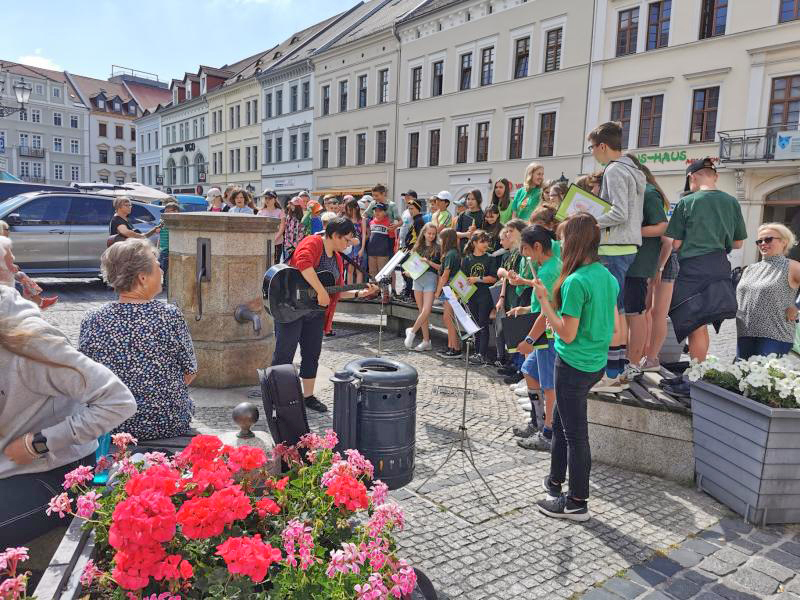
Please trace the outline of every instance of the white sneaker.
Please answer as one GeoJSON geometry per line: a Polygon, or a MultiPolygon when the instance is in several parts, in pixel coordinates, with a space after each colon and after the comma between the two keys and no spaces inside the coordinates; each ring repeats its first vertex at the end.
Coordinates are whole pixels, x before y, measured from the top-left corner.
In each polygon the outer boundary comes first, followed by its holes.
{"type": "Polygon", "coordinates": [[[516,384],[511,385],[510,387],[512,391],[523,390],[527,390],[527,383],[524,379],[522,380],[516,384]]]}
{"type": "Polygon", "coordinates": [[[642,375],[642,369],[638,366],[631,363],[628,363],[623,371],[619,377],[621,383],[629,383],[638,380],[642,375]]]}
{"type": "Polygon", "coordinates": [[[521,398],[528,398],[528,390],[527,386],[523,388],[518,388],[514,390],[515,395],[521,398]]]}
{"type": "Polygon", "coordinates": [[[419,352],[430,351],[432,348],[432,344],[430,340],[426,341],[424,341],[417,345],[414,349],[414,350],[419,352]]]}
{"type": "Polygon", "coordinates": [[[592,387],[591,392],[596,393],[619,393],[631,387],[626,383],[621,382],[620,377],[610,378],[606,375],[603,375],[602,379],[592,387]]]}
{"type": "Polygon", "coordinates": [[[404,344],[407,349],[413,349],[414,345],[415,333],[411,328],[406,328],[405,332],[406,334],[404,344]]]}
{"type": "Polygon", "coordinates": [[[644,372],[660,372],[661,365],[658,358],[652,359],[652,360],[647,357],[643,357],[643,358],[639,365],[640,369],[644,372]]]}

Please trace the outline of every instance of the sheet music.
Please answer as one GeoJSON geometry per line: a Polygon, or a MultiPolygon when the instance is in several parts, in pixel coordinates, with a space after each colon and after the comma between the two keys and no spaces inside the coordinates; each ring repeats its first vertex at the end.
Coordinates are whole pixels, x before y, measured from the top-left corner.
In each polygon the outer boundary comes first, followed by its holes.
{"type": "Polygon", "coordinates": [[[456,318],[466,334],[473,335],[482,328],[477,325],[469,314],[465,310],[453,291],[449,286],[444,286],[443,292],[447,301],[453,310],[456,318]]]}
{"type": "Polygon", "coordinates": [[[385,279],[391,281],[392,276],[395,269],[407,256],[407,252],[402,250],[397,252],[375,276],[375,280],[379,282],[385,279]]]}

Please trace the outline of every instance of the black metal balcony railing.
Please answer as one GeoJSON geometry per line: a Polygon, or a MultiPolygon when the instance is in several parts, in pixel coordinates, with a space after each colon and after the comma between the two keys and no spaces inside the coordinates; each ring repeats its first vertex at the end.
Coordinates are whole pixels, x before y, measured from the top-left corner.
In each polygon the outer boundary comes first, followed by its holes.
{"type": "Polygon", "coordinates": [[[41,184],[45,184],[47,180],[43,177],[39,177],[24,175],[22,175],[21,178],[24,181],[31,183],[41,184]]]}
{"type": "Polygon", "coordinates": [[[723,131],[718,132],[720,139],[720,148],[719,155],[721,163],[733,163],[762,162],[776,160],[786,160],[786,158],[775,159],[775,154],[779,132],[790,130],[797,125],[778,125],[765,127],[723,131]]]}
{"type": "Polygon", "coordinates": [[[45,150],[42,148],[35,148],[27,146],[19,146],[18,151],[19,155],[22,156],[38,158],[43,158],[45,155],[45,150]]]}

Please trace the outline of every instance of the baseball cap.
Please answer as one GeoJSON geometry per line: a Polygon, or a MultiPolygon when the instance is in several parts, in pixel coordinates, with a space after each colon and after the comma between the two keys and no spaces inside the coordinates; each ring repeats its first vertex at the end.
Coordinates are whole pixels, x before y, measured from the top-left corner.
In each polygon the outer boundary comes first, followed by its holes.
{"type": "Polygon", "coordinates": [[[462,196],[454,201],[453,203],[457,206],[464,206],[466,202],[466,196],[462,196]]]}
{"type": "Polygon", "coordinates": [[[692,161],[686,169],[685,192],[690,190],[689,174],[690,175],[704,169],[710,169],[716,172],[716,167],[710,157],[704,157],[704,158],[692,161]]]}
{"type": "Polygon", "coordinates": [[[302,200],[298,199],[300,198],[296,196],[290,200],[290,204],[294,206],[302,206],[302,200]]]}
{"type": "Polygon", "coordinates": [[[218,196],[222,196],[220,189],[216,187],[211,187],[208,191],[205,198],[210,199],[218,196]]]}
{"type": "Polygon", "coordinates": [[[421,210],[421,206],[417,199],[416,198],[412,198],[406,202],[407,206],[413,206],[419,210],[421,210]]]}
{"type": "Polygon", "coordinates": [[[304,196],[306,197],[310,197],[310,195],[308,191],[304,190],[298,194],[298,197],[304,196]]]}
{"type": "Polygon", "coordinates": [[[273,189],[269,189],[269,188],[262,191],[261,196],[264,197],[268,196],[271,197],[278,197],[276,193],[273,189]]]}
{"type": "Polygon", "coordinates": [[[435,197],[441,200],[447,201],[448,203],[452,201],[452,196],[449,191],[444,190],[439,192],[435,195],[435,197]]]}
{"type": "Polygon", "coordinates": [[[358,201],[359,208],[362,210],[366,210],[371,202],[373,201],[373,197],[367,193],[361,197],[358,201]]]}
{"type": "Polygon", "coordinates": [[[324,210],[320,203],[314,200],[310,200],[307,205],[307,208],[310,209],[312,214],[316,216],[324,210]]]}
{"type": "Polygon", "coordinates": [[[410,196],[415,199],[419,198],[418,197],[417,192],[413,190],[408,190],[408,191],[402,194],[402,196],[410,196]]]}
{"type": "Polygon", "coordinates": [[[386,210],[387,208],[386,204],[382,203],[376,203],[374,207],[374,209],[386,210]]]}

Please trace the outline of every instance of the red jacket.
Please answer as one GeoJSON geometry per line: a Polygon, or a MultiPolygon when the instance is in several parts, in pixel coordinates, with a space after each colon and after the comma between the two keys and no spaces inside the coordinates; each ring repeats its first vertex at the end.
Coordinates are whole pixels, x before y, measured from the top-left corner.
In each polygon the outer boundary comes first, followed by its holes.
{"type": "MultiPolygon", "coordinates": [[[[308,268],[316,269],[320,262],[324,250],[323,235],[311,235],[304,238],[298,245],[289,262],[289,265],[302,271],[308,268]]],[[[325,317],[326,326],[332,323],[332,319],[339,294],[330,294],[330,302],[326,310],[325,317]]],[[[337,285],[343,285],[343,260],[339,252],[335,253],[338,268],[337,281],[337,285]]]]}

